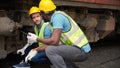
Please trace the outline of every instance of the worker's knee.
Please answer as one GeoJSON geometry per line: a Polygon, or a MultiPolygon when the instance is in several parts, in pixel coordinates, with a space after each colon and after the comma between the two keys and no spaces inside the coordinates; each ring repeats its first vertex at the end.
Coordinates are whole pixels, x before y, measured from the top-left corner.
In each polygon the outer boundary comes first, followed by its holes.
{"type": "Polygon", "coordinates": [[[55,46],[48,46],[45,51],[46,55],[51,55],[55,53],[55,46]]]}

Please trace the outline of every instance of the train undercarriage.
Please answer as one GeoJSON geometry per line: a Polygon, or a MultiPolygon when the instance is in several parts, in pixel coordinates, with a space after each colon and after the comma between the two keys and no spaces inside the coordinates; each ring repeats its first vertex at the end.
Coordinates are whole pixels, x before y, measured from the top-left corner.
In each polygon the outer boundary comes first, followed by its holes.
{"type": "MultiPolygon", "coordinates": [[[[90,43],[91,42],[96,42],[103,39],[107,37],[111,37],[117,35],[115,34],[120,34],[120,5],[101,4],[100,4],[85,2],[77,1],[73,0],[67,1],[69,0],[54,0],[55,4],[58,6],[56,10],[60,10],[64,11],[70,15],[77,23],[84,32],[86,35],[90,43]]],[[[3,2],[0,2],[4,4],[0,4],[1,8],[0,6],[0,59],[4,59],[7,55],[8,54],[12,53],[16,53],[17,50],[25,45],[26,41],[26,35],[25,35],[20,31],[29,32],[33,32],[33,24],[31,20],[28,15],[28,11],[31,6],[34,5],[38,6],[37,5],[39,1],[39,0],[34,1],[28,0],[12,0],[6,4],[4,0],[1,1],[3,2]],[[10,5],[12,6],[9,6],[10,5]]]]}

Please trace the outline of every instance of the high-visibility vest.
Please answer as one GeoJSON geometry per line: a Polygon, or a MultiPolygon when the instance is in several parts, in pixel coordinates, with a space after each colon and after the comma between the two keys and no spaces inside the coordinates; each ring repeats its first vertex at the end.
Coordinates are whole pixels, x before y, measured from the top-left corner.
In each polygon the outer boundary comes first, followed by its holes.
{"type": "MultiPolygon", "coordinates": [[[[35,34],[40,38],[44,38],[44,31],[45,27],[50,23],[46,22],[48,23],[43,23],[41,27],[40,32],[38,32],[38,29],[35,25],[35,34]]],[[[40,47],[43,43],[42,42],[38,42],[38,44],[40,47]]]]}
{"type": "Polygon", "coordinates": [[[62,32],[62,36],[60,37],[63,39],[59,39],[65,44],[70,45],[76,45],[77,47],[81,47],[80,48],[88,43],[88,41],[84,33],[83,32],[74,20],[69,16],[65,13],[61,11],[55,11],[54,15],[57,14],[61,14],[67,17],[70,22],[71,28],[70,26],[70,30],[66,32],[62,32]]]}

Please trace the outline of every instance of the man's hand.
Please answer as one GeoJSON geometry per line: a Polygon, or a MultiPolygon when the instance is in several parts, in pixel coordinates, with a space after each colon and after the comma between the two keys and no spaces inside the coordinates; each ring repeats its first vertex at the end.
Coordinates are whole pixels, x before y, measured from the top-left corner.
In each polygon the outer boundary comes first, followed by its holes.
{"type": "Polygon", "coordinates": [[[28,63],[28,61],[32,61],[31,60],[37,53],[38,52],[34,49],[33,48],[25,58],[25,62],[28,63]]]}
{"type": "Polygon", "coordinates": [[[44,44],[43,45],[36,48],[35,48],[38,52],[45,51],[45,49],[49,46],[44,44]]]}
{"type": "Polygon", "coordinates": [[[28,42],[31,46],[33,43],[37,42],[37,36],[36,35],[32,33],[28,33],[27,37],[28,41],[28,42]]]}
{"type": "Polygon", "coordinates": [[[34,43],[35,43],[35,42],[29,39],[28,38],[27,42],[30,46],[31,45],[34,43]]]}

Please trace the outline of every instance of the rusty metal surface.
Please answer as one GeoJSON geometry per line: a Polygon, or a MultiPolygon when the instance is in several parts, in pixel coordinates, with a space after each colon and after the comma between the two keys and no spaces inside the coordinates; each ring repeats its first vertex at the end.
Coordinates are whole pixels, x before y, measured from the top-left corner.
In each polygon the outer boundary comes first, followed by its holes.
{"type": "Polygon", "coordinates": [[[120,5],[120,0],[72,0],[70,1],[74,1],[85,2],[89,2],[94,3],[105,4],[118,5],[120,5]]]}
{"type": "Polygon", "coordinates": [[[98,3],[105,4],[118,5],[120,6],[120,0],[97,0],[94,2],[98,3]]]}
{"type": "Polygon", "coordinates": [[[107,9],[120,10],[120,6],[118,5],[104,4],[101,3],[97,4],[99,3],[88,2],[78,1],[74,1],[72,0],[72,1],[58,0],[54,0],[55,4],[58,6],[70,6],[77,7],[81,7],[94,8],[103,9],[107,9]]]}

